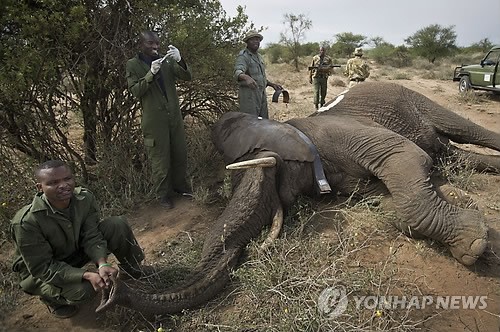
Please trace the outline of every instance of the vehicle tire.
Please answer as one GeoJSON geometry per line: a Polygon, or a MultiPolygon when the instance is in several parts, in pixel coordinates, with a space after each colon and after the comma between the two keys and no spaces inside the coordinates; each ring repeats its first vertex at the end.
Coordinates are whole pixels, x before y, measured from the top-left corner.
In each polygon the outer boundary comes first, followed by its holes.
{"type": "Polygon", "coordinates": [[[463,93],[470,90],[471,89],[471,85],[469,76],[462,76],[459,83],[459,90],[462,94],[463,93]]]}

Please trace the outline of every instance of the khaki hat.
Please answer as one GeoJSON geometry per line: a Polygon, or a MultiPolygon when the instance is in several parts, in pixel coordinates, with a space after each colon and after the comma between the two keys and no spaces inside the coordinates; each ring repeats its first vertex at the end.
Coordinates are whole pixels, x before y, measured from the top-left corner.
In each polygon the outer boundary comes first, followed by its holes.
{"type": "Polygon", "coordinates": [[[363,49],[361,48],[355,48],[353,55],[358,56],[362,56],[363,54],[363,49]]]}
{"type": "Polygon", "coordinates": [[[255,37],[259,37],[259,38],[261,42],[263,40],[263,36],[261,34],[254,30],[249,30],[243,39],[244,42],[246,42],[251,38],[255,37]]]}

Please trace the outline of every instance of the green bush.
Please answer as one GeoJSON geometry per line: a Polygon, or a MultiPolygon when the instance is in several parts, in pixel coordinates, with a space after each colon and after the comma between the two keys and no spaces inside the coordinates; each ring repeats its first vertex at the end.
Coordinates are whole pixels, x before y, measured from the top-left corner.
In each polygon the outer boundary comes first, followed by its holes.
{"type": "Polygon", "coordinates": [[[412,59],[410,54],[407,48],[403,46],[394,47],[393,45],[385,43],[377,46],[369,51],[369,57],[374,59],[377,63],[389,65],[398,68],[408,67],[412,65],[412,59]]]}
{"type": "Polygon", "coordinates": [[[460,53],[453,56],[449,58],[449,60],[457,65],[465,65],[478,64],[483,57],[484,57],[486,53],[482,53],[477,52],[473,53],[460,53]]]}
{"type": "Polygon", "coordinates": [[[285,56],[287,52],[287,50],[285,46],[277,44],[270,44],[269,46],[264,49],[260,50],[262,55],[267,55],[270,62],[274,64],[275,63],[283,63],[285,60],[285,56]]]}

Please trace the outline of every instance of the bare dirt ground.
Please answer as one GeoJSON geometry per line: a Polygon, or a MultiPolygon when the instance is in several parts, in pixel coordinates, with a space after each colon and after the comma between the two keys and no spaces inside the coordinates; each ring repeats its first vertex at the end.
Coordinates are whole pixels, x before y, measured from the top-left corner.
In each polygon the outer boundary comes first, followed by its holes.
{"type": "MultiPolygon", "coordinates": [[[[427,331],[476,331],[495,332],[500,331],[500,187],[500,176],[476,174],[473,179],[479,186],[468,193],[477,204],[480,211],[484,213],[490,227],[489,248],[482,258],[471,267],[465,267],[449,256],[432,249],[424,248],[425,254],[415,252],[415,246],[410,244],[402,237],[395,239],[382,239],[378,246],[377,252],[366,252],[361,261],[365,264],[375,264],[386,256],[390,247],[398,246],[397,253],[393,253],[395,261],[411,277],[420,285],[422,293],[436,295],[487,296],[487,308],[480,310],[444,310],[424,323],[420,330],[427,331]]],[[[141,244],[145,249],[148,262],[155,262],[163,253],[159,250],[165,242],[177,236],[191,236],[205,233],[220,212],[197,203],[178,198],[175,210],[165,211],[154,203],[141,207],[128,217],[141,244]]],[[[395,82],[415,90],[455,112],[493,131],[500,132],[500,98],[486,94],[478,104],[460,103],[458,96],[457,84],[451,81],[426,80],[416,77],[410,80],[399,80],[395,82]]],[[[18,307],[3,323],[7,330],[43,330],[92,331],[101,329],[101,317],[92,313],[98,302],[84,306],[76,316],[70,319],[62,320],[51,317],[44,306],[36,299],[22,295],[18,307]]],[[[283,121],[293,117],[304,116],[313,111],[312,88],[307,82],[307,75],[304,70],[298,73],[291,72],[287,65],[268,67],[268,76],[272,81],[282,84],[289,92],[292,99],[290,104],[270,104],[270,116],[276,120],[283,121]]],[[[334,79],[345,79],[337,74],[331,78],[328,94],[330,98],[346,88],[332,85],[334,79]]],[[[324,229],[326,239],[329,231],[327,225],[324,229]]],[[[372,74],[373,79],[383,80],[383,78],[372,74]]],[[[268,91],[270,100],[272,91],[268,91]]]]}

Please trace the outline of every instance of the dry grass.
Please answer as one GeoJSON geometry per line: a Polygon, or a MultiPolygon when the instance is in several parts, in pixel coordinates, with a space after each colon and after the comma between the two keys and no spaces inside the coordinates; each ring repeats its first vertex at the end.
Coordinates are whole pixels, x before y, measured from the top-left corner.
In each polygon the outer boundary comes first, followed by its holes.
{"type": "Polygon", "coordinates": [[[481,187],[481,183],[478,183],[475,179],[475,174],[477,174],[470,160],[464,154],[452,154],[451,156],[439,160],[435,170],[442,176],[453,186],[465,191],[470,191],[475,190],[481,187]]]}
{"type": "MultiPolygon", "coordinates": [[[[10,267],[10,260],[7,262],[0,262],[0,322],[4,320],[10,311],[14,309],[17,303],[20,294],[18,288],[17,281],[17,277],[14,273],[10,267]]],[[[0,331],[3,331],[2,327],[0,327],[0,331]]],[[[3,247],[3,242],[0,246],[3,247]]]]}
{"type": "MultiPolygon", "coordinates": [[[[388,224],[395,216],[376,207],[376,200],[367,200],[354,203],[352,198],[341,204],[323,204],[302,198],[290,209],[282,236],[265,250],[260,249],[260,244],[265,234],[248,245],[246,257],[233,275],[233,281],[222,294],[201,309],[185,311],[182,315],[147,319],[139,314],[120,308],[107,315],[108,327],[117,327],[151,331],[162,328],[166,331],[377,331],[414,331],[423,321],[422,315],[408,310],[376,309],[356,308],[352,296],[417,295],[422,294],[411,270],[407,271],[398,264],[396,257],[402,241],[408,241],[388,224]],[[324,290],[333,287],[345,289],[349,300],[346,310],[340,316],[332,318],[318,307],[319,298],[324,290]]],[[[165,244],[159,255],[170,259],[160,259],[157,266],[159,275],[144,287],[156,292],[182,279],[198,258],[201,247],[201,237],[180,234],[175,240],[165,244]]]]}

